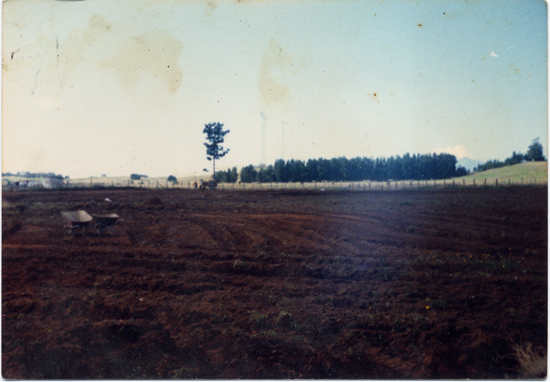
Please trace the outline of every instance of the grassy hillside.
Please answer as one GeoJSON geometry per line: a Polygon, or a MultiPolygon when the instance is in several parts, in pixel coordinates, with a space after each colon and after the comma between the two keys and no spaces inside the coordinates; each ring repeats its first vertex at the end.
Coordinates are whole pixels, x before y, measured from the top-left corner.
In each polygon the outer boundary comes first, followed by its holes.
{"type": "Polygon", "coordinates": [[[456,181],[462,181],[463,178],[468,183],[472,183],[475,178],[476,183],[483,182],[486,178],[488,183],[494,183],[495,179],[499,179],[499,182],[507,183],[509,178],[511,183],[521,183],[523,178],[523,183],[547,183],[548,179],[548,162],[528,162],[480,172],[469,175],[462,178],[457,178],[456,181]]]}

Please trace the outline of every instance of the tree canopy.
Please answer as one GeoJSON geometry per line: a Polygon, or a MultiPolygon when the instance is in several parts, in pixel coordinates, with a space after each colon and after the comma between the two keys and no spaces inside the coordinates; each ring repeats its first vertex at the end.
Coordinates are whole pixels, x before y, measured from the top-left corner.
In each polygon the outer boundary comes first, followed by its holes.
{"type": "Polygon", "coordinates": [[[236,183],[238,179],[238,174],[237,169],[238,168],[234,167],[231,169],[226,170],[228,171],[219,171],[214,175],[214,179],[220,183],[236,183]]]}
{"type": "Polygon", "coordinates": [[[539,143],[539,138],[536,138],[528,148],[528,150],[526,154],[526,160],[529,161],[544,161],[546,160],[543,154],[543,148],[540,142],[539,143]]]}
{"type": "Polygon", "coordinates": [[[219,123],[210,123],[206,124],[203,131],[207,136],[206,138],[209,143],[203,143],[207,149],[207,159],[213,161],[213,176],[215,176],[215,161],[225,156],[229,151],[229,149],[224,150],[223,146],[220,145],[224,142],[224,138],[230,131],[228,130],[224,131],[223,128],[224,125],[218,122],[219,123]]]}
{"type": "Polygon", "coordinates": [[[457,161],[454,155],[446,154],[406,155],[387,158],[364,158],[358,157],[350,159],[343,157],[328,159],[323,158],[315,159],[310,159],[306,162],[294,159],[287,161],[280,159],[276,160],[274,165],[263,166],[258,169],[251,165],[241,168],[241,182],[308,182],[331,181],[354,181],[373,180],[377,181],[396,180],[418,180],[441,179],[467,175],[468,171],[462,167],[456,167],[457,161]]]}
{"type": "Polygon", "coordinates": [[[145,178],[149,177],[147,175],[135,174],[131,174],[131,177],[130,175],[131,180],[141,180],[141,178],[145,178]]]}

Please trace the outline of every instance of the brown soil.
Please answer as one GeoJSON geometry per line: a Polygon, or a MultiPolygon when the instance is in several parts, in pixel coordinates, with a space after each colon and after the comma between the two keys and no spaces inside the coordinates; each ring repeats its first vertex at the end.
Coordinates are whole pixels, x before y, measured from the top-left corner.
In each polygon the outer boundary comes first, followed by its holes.
{"type": "Polygon", "coordinates": [[[525,345],[544,358],[547,344],[547,188],[448,189],[380,192],[356,192],[123,190],[28,192],[4,192],[2,214],[2,374],[7,379],[228,378],[504,378],[530,375],[526,365],[517,358],[516,349],[525,345]],[[116,213],[125,221],[101,237],[91,228],[86,235],[70,236],[63,227],[60,211],[81,209],[91,213],[116,213]]]}

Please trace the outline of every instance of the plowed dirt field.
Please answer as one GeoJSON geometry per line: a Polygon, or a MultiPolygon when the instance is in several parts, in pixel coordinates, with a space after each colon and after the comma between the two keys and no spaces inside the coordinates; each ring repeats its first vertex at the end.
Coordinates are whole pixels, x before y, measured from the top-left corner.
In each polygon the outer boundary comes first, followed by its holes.
{"type": "Polygon", "coordinates": [[[2,212],[2,374],[4,378],[48,379],[145,378],[270,378],[511,378],[546,375],[547,319],[547,187],[515,187],[357,192],[247,191],[211,191],[118,189],[38,192],[3,192],[2,212]],[[76,210],[118,214],[124,221],[102,237],[92,228],[84,235],[71,236],[63,226],[60,212],[76,210]]]}

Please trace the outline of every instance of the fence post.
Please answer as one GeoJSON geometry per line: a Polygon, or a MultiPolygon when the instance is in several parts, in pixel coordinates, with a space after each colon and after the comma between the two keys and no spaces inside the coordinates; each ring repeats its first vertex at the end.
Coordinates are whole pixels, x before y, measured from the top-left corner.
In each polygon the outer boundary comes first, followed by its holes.
{"type": "Polygon", "coordinates": [[[463,186],[465,186],[465,179],[463,177],[463,186]]]}
{"type": "Polygon", "coordinates": [[[92,187],[92,178],[90,178],[90,187],[92,187]]]}
{"type": "Polygon", "coordinates": [[[510,177],[508,180],[508,186],[510,186],[511,182],[510,181],[510,177]]]}
{"type": "Polygon", "coordinates": [[[495,186],[498,187],[498,178],[496,178],[496,181],[495,186]]]}
{"type": "Polygon", "coordinates": [[[473,179],[473,185],[475,188],[475,179],[473,179]]]}
{"type": "Polygon", "coordinates": [[[455,180],[453,178],[453,188],[455,185],[455,180]]]}
{"type": "Polygon", "coordinates": [[[487,184],[487,180],[485,177],[484,182],[484,186],[488,185],[487,184]]]}

